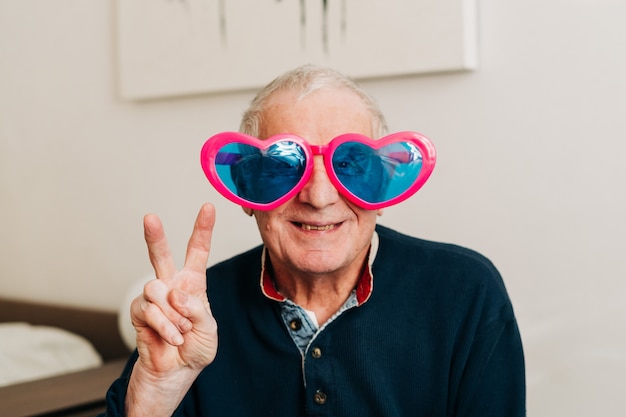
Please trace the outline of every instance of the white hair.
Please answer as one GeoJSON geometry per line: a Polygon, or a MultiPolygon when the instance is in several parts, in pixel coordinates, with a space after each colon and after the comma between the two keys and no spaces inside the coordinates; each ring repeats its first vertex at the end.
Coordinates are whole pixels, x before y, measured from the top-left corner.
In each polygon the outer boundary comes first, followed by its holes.
{"type": "Polygon", "coordinates": [[[363,102],[371,115],[372,132],[375,138],[383,137],[387,130],[386,121],[375,100],[350,78],[330,68],[314,65],[304,65],[285,73],[275,79],[258,92],[243,115],[240,127],[240,132],[256,137],[260,135],[266,105],[274,93],[287,91],[296,93],[298,101],[316,91],[324,89],[346,89],[356,94],[363,102]]]}

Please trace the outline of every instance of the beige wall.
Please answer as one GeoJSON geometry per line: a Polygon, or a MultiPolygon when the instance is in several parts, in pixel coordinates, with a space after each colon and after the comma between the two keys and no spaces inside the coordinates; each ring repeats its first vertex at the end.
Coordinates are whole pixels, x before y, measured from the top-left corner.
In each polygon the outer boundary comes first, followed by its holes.
{"type": "MultiPolygon", "coordinates": [[[[431,181],[414,199],[386,211],[380,222],[412,235],[470,246],[489,256],[502,271],[517,312],[525,344],[528,364],[529,416],[619,415],[626,405],[622,391],[626,360],[625,256],[626,214],[626,116],[626,3],[618,0],[556,0],[480,1],[480,70],[473,72],[368,81],[364,85],[379,99],[393,130],[416,129],[428,134],[438,147],[439,162],[431,181]]],[[[203,140],[217,131],[234,129],[251,92],[199,96],[142,103],[123,102],[116,97],[112,3],[104,0],[1,0],[0,9],[0,295],[116,310],[129,286],[151,271],[142,239],[141,218],[149,210],[162,215],[175,255],[180,263],[196,211],[204,200],[216,203],[218,214],[211,264],[259,242],[253,221],[210,189],[196,160],[203,140]]]]}

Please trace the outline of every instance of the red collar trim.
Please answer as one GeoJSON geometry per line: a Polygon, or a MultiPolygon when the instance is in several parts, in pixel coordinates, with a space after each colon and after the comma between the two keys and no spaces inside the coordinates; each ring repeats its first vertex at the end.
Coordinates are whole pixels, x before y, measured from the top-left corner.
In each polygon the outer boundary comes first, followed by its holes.
{"type": "Polygon", "coordinates": [[[282,302],[286,301],[286,297],[279,293],[275,286],[274,282],[270,275],[268,271],[264,268],[262,272],[261,281],[261,289],[264,295],[268,298],[275,301],[282,302]]]}
{"type": "Polygon", "coordinates": [[[363,272],[357,284],[356,289],[356,293],[357,301],[359,306],[366,302],[370,297],[372,293],[373,289],[373,276],[371,272],[370,266],[368,261],[367,266],[363,268],[363,272]]]}

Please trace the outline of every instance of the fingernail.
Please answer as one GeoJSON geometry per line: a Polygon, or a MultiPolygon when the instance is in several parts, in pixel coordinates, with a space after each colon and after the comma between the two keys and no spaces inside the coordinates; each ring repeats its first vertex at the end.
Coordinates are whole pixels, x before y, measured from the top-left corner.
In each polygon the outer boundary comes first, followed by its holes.
{"type": "Polygon", "coordinates": [[[184,340],[184,339],[181,334],[177,334],[173,336],[172,341],[173,345],[174,345],[178,346],[183,344],[184,340]]]}

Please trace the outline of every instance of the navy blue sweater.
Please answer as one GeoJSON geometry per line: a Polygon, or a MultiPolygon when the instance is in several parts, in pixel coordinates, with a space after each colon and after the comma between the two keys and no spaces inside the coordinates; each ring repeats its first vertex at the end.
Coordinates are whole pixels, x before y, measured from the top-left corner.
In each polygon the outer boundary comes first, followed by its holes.
{"type": "MultiPolygon", "coordinates": [[[[216,417],[253,416],[356,416],[485,417],[525,415],[525,376],[522,346],[512,307],[499,273],[486,258],[465,248],[412,238],[378,225],[379,247],[373,266],[374,289],[370,299],[359,307],[348,310],[328,325],[316,339],[304,360],[281,320],[279,304],[266,298],[260,291],[261,247],[256,248],[210,268],[207,273],[211,308],[218,322],[220,343],[216,360],[202,372],[181,404],[176,415],[216,417]]],[[[129,369],[136,357],[132,356],[124,375],[112,385],[107,396],[107,416],[122,416],[129,369]]]]}

